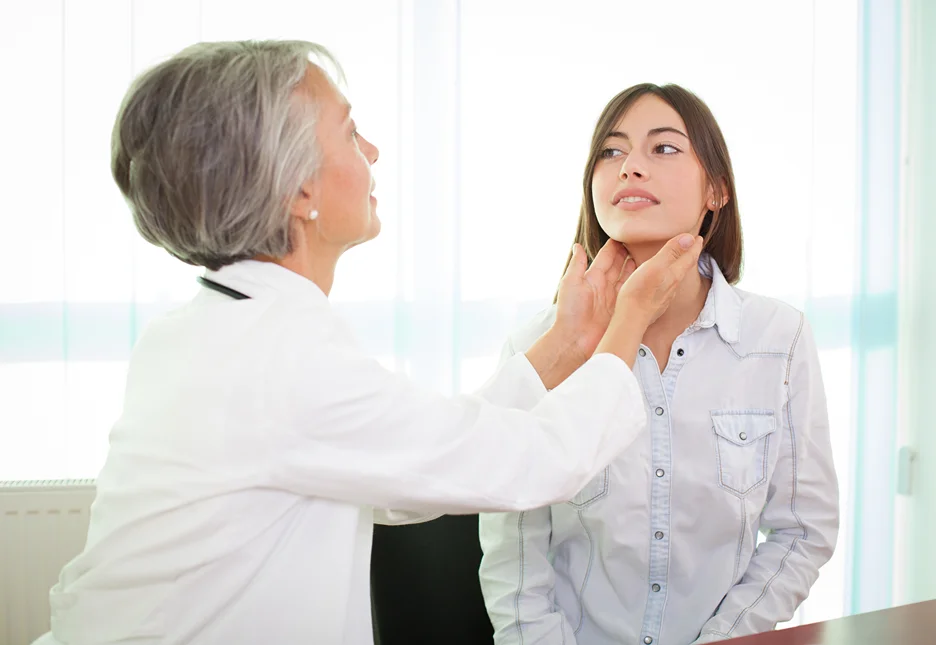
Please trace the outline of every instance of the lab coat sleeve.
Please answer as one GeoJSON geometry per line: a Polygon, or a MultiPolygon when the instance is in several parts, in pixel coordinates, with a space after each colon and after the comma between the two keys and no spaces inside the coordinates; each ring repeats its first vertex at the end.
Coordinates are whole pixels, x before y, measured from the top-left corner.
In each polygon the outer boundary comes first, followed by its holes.
{"type": "MultiPolygon", "coordinates": [[[[488,614],[495,632],[494,637],[495,645],[518,645],[522,643],[533,645],[576,645],[574,630],[553,602],[555,571],[548,558],[552,524],[550,507],[515,513],[484,513],[479,516],[479,534],[483,555],[479,571],[480,583],[488,614]]],[[[515,352],[513,345],[508,339],[502,354],[502,363],[509,361],[515,352]]]]}
{"type": "MultiPolygon", "coordinates": [[[[505,345],[497,377],[489,380],[476,394],[493,405],[530,410],[539,402],[546,393],[546,389],[528,361],[523,356],[515,356],[512,345],[509,340],[505,345]]],[[[386,525],[399,525],[426,522],[440,517],[443,513],[423,513],[393,510],[375,509],[374,516],[375,523],[386,525]]]]}
{"type": "Polygon", "coordinates": [[[415,524],[427,522],[442,516],[444,513],[430,513],[414,511],[404,511],[389,509],[374,509],[373,523],[383,525],[402,525],[415,524]]]}
{"type": "Polygon", "coordinates": [[[761,516],[761,528],[767,532],[767,540],[759,546],[740,582],[727,593],[714,616],[706,622],[696,643],[705,643],[772,630],[776,624],[790,619],[817,579],[820,567],[830,559],[834,551],[839,525],[838,487],[833,462],[826,402],[815,343],[808,323],[801,318],[800,332],[792,350],[787,381],[788,399],[783,415],[780,455],[770,482],[767,500],[761,516]]]}
{"type": "MultiPolygon", "coordinates": [[[[544,394],[530,410],[495,405],[478,394],[450,398],[419,388],[402,375],[392,373],[354,348],[336,344],[310,345],[310,349],[292,348],[291,359],[275,377],[284,384],[282,400],[276,400],[278,441],[271,470],[275,485],[303,494],[361,505],[424,513],[466,513],[526,510],[569,499],[637,437],[647,423],[637,381],[624,362],[608,353],[594,356],[553,391],[544,394]]],[[[522,398],[543,389],[538,375],[523,355],[518,355],[494,375],[485,388],[494,401],[512,391],[522,398]]]]}

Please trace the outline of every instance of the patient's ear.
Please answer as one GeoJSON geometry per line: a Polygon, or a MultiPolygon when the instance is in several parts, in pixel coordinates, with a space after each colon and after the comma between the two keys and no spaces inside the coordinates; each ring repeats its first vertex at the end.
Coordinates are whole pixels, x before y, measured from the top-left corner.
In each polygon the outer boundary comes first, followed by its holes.
{"type": "Polygon", "coordinates": [[[707,209],[716,212],[726,205],[730,198],[726,181],[723,179],[717,182],[717,189],[715,185],[710,185],[707,194],[707,209]]]}

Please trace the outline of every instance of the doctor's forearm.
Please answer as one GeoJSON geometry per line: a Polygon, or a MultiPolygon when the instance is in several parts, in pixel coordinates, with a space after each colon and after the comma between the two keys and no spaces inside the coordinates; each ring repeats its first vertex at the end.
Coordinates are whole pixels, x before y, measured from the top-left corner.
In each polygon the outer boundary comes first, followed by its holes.
{"type": "MultiPolygon", "coordinates": [[[[525,352],[527,359],[534,368],[548,391],[554,389],[580,367],[590,358],[582,349],[576,337],[551,328],[525,352]]],[[[633,369],[637,352],[647,327],[645,316],[635,315],[615,315],[594,353],[609,353],[617,356],[633,369]]]]}
{"type": "Polygon", "coordinates": [[[638,350],[648,326],[647,318],[635,309],[633,315],[615,314],[605,334],[595,350],[595,354],[604,353],[610,353],[617,356],[626,363],[629,368],[633,370],[638,350]]]}
{"type": "Polygon", "coordinates": [[[536,371],[547,390],[554,389],[576,370],[583,365],[588,358],[578,345],[575,338],[564,334],[551,328],[531,346],[525,353],[527,359],[536,371]]]}

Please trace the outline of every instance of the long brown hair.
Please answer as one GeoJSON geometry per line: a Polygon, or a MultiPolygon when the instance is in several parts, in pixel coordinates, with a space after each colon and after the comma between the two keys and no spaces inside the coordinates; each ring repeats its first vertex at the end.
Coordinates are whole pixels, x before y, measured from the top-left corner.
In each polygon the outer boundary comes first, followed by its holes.
{"type": "MultiPolygon", "coordinates": [[[[705,239],[704,251],[713,257],[729,283],[734,284],[740,279],[743,259],[742,233],[732,165],[724,137],[717,122],[707,105],[693,93],[675,84],[661,86],[645,83],[633,86],[616,95],[605,107],[599,118],[592,136],[590,151],[584,172],[582,201],[575,239],[586,251],[589,264],[609,238],[599,225],[592,196],[592,181],[594,170],[606,140],[622,116],[644,95],[653,95],[664,101],[676,111],[685,123],[689,140],[702,167],[708,183],[719,197],[720,206],[706,214],[700,233],[705,239]],[[722,189],[729,200],[724,203],[722,189]]],[[[572,256],[570,252],[563,273],[567,269],[572,256]]]]}

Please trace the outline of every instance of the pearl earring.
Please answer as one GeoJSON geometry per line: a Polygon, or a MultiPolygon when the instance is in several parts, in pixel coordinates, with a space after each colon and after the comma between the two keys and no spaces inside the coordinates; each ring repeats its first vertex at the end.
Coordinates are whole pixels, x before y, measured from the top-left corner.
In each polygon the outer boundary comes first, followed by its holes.
{"type": "Polygon", "coordinates": [[[313,209],[314,210],[311,210],[308,216],[308,220],[314,220],[318,217],[319,213],[318,211],[313,209]]]}

